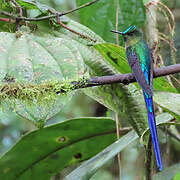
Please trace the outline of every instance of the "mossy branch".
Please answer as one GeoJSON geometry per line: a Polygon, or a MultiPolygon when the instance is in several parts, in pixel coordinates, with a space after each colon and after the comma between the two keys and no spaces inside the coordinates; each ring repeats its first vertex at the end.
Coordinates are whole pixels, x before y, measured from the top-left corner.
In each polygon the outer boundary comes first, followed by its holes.
{"type": "MultiPolygon", "coordinates": [[[[14,82],[1,84],[0,87],[0,102],[2,102],[7,99],[17,99],[22,101],[31,102],[36,98],[37,102],[42,102],[44,98],[45,99],[52,100],[58,95],[65,95],[70,92],[77,89],[90,87],[109,84],[118,83],[122,83],[126,85],[128,84],[136,81],[134,75],[131,73],[127,74],[123,74],[107,76],[96,77],[88,78],[82,78],[76,81],[66,81],[60,82],[56,80],[48,81],[41,84],[27,84],[14,82]]],[[[156,68],[154,71],[154,78],[176,73],[180,73],[180,64],[176,64],[176,65],[167,66],[167,67],[156,68]]]]}

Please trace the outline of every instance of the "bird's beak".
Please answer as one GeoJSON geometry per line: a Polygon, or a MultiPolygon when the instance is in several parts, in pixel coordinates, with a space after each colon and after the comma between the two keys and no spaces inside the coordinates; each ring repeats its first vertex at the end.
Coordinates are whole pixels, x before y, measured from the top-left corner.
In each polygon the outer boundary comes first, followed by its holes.
{"type": "Polygon", "coordinates": [[[109,32],[117,33],[123,35],[123,33],[118,31],[112,30],[109,32]]]}

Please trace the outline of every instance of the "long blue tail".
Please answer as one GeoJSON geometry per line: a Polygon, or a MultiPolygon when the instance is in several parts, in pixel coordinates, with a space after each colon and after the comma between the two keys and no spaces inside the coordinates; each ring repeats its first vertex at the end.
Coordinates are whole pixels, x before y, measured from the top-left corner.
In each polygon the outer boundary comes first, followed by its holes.
{"type": "Polygon", "coordinates": [[[144,98],[146,103],[146,107],[148,112],[148,116],[149,126],[151,134],[153,144],[156,158],[157,165],[159,170],[162,171],[163,168],[161,156],[159,146],[157,133],[156,124],[154,112],[153,101],[152,96],[150,96],[145,93],[144,94],[144,98]]]}

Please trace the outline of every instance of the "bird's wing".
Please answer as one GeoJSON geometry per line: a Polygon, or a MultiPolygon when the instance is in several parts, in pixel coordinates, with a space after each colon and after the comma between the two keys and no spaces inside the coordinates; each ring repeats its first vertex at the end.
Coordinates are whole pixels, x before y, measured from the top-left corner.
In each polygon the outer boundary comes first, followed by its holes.
{"type": "Polygon", "coordinates": [[[147,94],[152,96],[153,94],[152,88],[151,86],[151,82],[150,85],[147,83],[143,70],[142,72],[142,68],[141,66],[137,55],[135,54],[137,53],[133,53],[129,55],[128,56],[128,62],[132,70],[137,81],[143,90],[143,91],[147,93],[147,94]]]}

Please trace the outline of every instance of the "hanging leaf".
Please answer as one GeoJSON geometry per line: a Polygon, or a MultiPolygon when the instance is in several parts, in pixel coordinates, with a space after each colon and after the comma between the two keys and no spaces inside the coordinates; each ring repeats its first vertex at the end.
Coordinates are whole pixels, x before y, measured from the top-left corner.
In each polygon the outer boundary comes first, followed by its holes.
{"type": "MultiPolygon", "coordinates": [[[[13,105],[18,113],[33,121],[36,125],[41,126],[45,123],[45,121],[61,110],[63,106],[71,99],[72,93],[67,92],[61,95],[54,91],[53,90],[61,87],[61,85],[58,86],[58,82],[76,80],[84,75],[84,66],[83,59],[78,49],[74,45],[72,41],[61,38],[56,38],[47,36],[39,37],[31,33],[24,27],[23,30],[19,31],[15,34],[11,33],[0,33],[0,48],[1,52],[0,57],[1,65],[0,70],[1,92],[0,97],[2,105],[9,104],[13,105]]],[[[70,85],[64,83],[62,87],[70,85]]]]}

